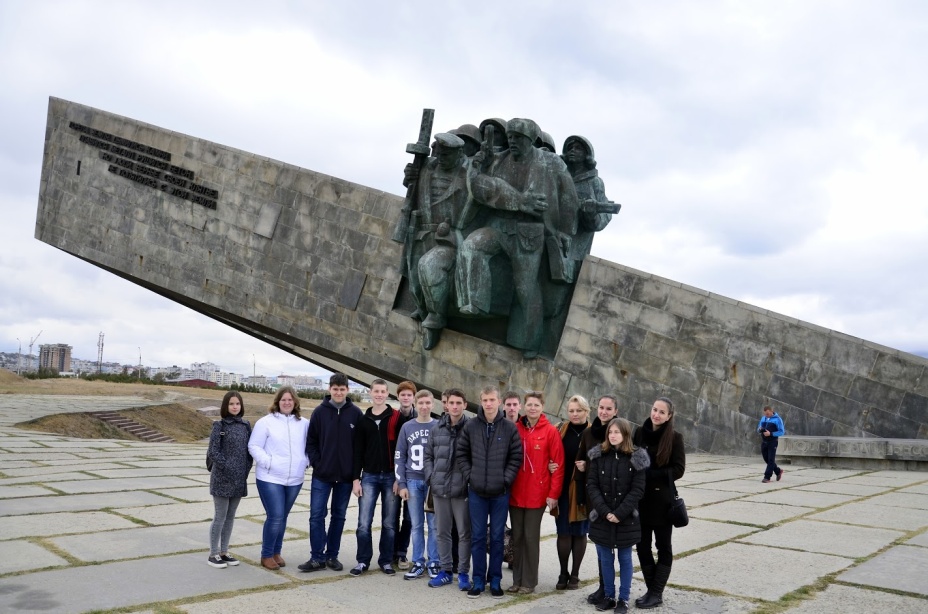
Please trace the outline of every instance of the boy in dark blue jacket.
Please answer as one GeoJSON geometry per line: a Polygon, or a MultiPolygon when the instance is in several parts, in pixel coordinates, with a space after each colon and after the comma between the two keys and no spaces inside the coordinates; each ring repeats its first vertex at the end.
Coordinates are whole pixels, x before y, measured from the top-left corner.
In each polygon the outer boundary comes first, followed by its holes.
{"type": "Polygon", "coordinates": [[[757,431],[762,437],[761,453],[766,465],[763,482],[768,484],[775,473],[777,481],[781,480],[784,471],[777,466],[775,460],[779,437],[785,434],[785,428],[783,420],[770,406],[764,406],[763,415],[759,421],[757,431]]]}
{"type": "Polygon", "coordinates": [[[335,373],[330,377],[329,394],[311,414],[307,436],[306,452],[313,471],[311,484],[309,529],[310,534],[311,558],[297,568],[304,572],[313,572],[327,568],[340,572],[344,567],[337,558],[352,488],[353,446],[355,427],[362,417],[362,412],[348,397],[348,377],[341,373],[335,373]],[[327,532],[325,524],[330,496],[331,500],[331,517],[327,532]]]}

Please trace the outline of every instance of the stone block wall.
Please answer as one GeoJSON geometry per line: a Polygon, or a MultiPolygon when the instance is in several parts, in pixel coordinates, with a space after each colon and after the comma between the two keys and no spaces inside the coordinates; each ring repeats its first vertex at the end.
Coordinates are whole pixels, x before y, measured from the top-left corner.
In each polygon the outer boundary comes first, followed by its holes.
{"type": "Polygon", "coordinates": [[[448,329],[434,350],[423,351],[417,323],[395,307],[402,286],[398,268],[402,246],[389,240],[403,201],[398,196],[54,97],[50,99],[35,237],[122,277],[274,345],[365,383],[378,376],[395,383],[407,378],[436,392],[451,386],[462,388],[473,403],[486,383],[519,390],[545,390],[547,413],[563,417],[568,396],[581,393],[594,403],[600,394],[617,393],[622,414],[640,424],[656,396],[669,395],[677,404],[677,421],[689,448],[723,454],[754,454],[758,445],[754,430],[762,406],[771,403],[786,420],[790,434],[928,438],[928,361],[591,256],[584,262],[555,360],[525,360],[518,351],[448,329]]]}
{"type": "Polygon", "coordinates": [[[920,439],[928,438],[928,360],[711,293],[590,256],[585,262],[555,364],[560,369],[572,373],[571,388],[587,388],[593,396],[613,389],[619,396],[625,413],[636,423],[646,418],[652,401],[661,394],[675,400],[678,427],[692,448],[723,454],[756,454],[760,443],[755,431],[763,405],[771,405],[785,420],[788,432],[796,435],[920,439]]]}

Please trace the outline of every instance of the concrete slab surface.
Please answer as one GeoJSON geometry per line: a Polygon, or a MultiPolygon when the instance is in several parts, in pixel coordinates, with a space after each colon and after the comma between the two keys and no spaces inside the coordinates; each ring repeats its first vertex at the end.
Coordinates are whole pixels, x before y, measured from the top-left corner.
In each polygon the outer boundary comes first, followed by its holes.
{"type": "Polygon", "coordinates": [[[851,502],[844,505],[809,516],[809,520],[821,520],[912,531],[928,527],[928,509],[919,510],[908,508],[874,505],[868,501],[859,502],[851,502]]]}
{"type": "Polygon", "coordinates": [[[776,505],[738,500],[734,500],[705,506],[690,511],[690,517],[728,521],[736,521],[758,526],[767,526],[814,511],[814,508],[785,505],[776,505]]]}
{"type": "MultiPolygon", "coordinates": [[[[378,607],[400,612],[484,612],[541,613],[593,611],[584,601],[597,577],[595,547],[589,543],[580,571],[581,591],[554,591],[558,571],[554,519],[546,515],[542,523],[541,561],[537,591],[529,596],[469,600],[453,586],[430,590],[425,580],[407,581],[375,571],[354,579],[347,572],[356,560],[357,499],[351,499],[339,557],[347,568],[342,572],[299,573],[297,566],[308,558],[309,480],[291,512],[283,552],[290,565],[276,573],[259,567],[260,543],[265,516],[251,473],[248,496],[240,505],[230,548],[242,565],[218,571],[205,564],[213,506],[208,487],[210,476],[202,465],[206,444],[148,444],[139,442],[89,441],[10,428],[25,413],[40,415],[103,403],[110,407],[152,404],[148,399],[58,399],[52,403],[42,396],[2,395],[0,402],[0,528],[0,611],[152,612],[370,611],[372,594],[378,607]]],[[[928,602],[911,570],[928,570],[928,474],[789,467],[783,482],[762,485],[760,459],[691,454],[680,490],[691,510],[691,525],[673,532],[675,560],[661,613],[743,613],[779,607],[774,600],[801,587],[826,586],[792,605],[799,612],[859,611],[913,612],[928,602]],[[778,572],[758,583],[758,561],[778,572]]],[[[633,583],[632,598],[645,591],[639,571],[633,583]]],[[[374,543],[379,539],[379,512],[374,521],[374,543]]],[[[504,569],[504,587],[511,583],[511,572],[504,569]]]]}
{"type": "Polygon", "coordinates": [[[216,570],[206,564],[204,557],[186,554],[173,556],[47,571],[0,579],[0,611],[9,613],[35,611],[62,613],[76,613],[126,607],[182,598],[279,585],[288,581],[276,574],[251,565],[244,565],[224,570],[216,570]],[[217,571],[226,572],[218,583],[216,576],[217,571]]]}
{"type": "Polygon", "coordinates": [[[875,553],[906,534],[900,531],[803,520],[797,520],[786,524],[740,538],[739,541],[748,543],[842,556],[850,558],[859,558],[875,553]]]}
{"type": "MultiPolygon", "coordinates": [[[[89,562],[112,561],[191,551],[202,551],[204,562],[208,554],[208,539],[211,522],[206,522],[108,531],[104,540],[98,534],[86,534],[49,538],[48,541],[61,550],[82,561],[89,562]]],[[[240,518],[234,523],[230,548],[250,545],[261,544],[263,526],[240,518]]],[[[260,560],[260,552],[250,552],[251,558],[260,560]]]]}
{"type": "Polygon", "coordinates": [[[894,547],[883,553],[838,576],[837,580],[856,584],[883,588],[928,596],[928,576],[925,565],[925,549],[903,545],[894,547]]]}
{"type": "Polygon", "coordinates": [[[9,573],[39,569],[56,566],[69,565],[68,561],[61,557],[40,546],[25,540],[12,540],[10,541],[0,541],[0,575],[9,573]]]}
{"type": "Polygon", "coordinates": [[[60,495],[44,497],[32,497],[20,499],[9,499],[0,504],[0,516],[61,511],[74,511],[95,510],[126,506],[144,506],[172,503],[172,499],[143,491],[128,491],[124,492],[101,493],[78,495],[60,495]]]}
{"type": "Polygon", "coordinates": [[[854,563],[851,559],[827,555],[794,551],[778,548],[732,543],[724,545],[691,555],[674,562],[670,583],[698,589],[710,589],[744,597],[775,600],[812,582],[815,578],[844,569],[854,563]],[[775,569],[778,573],[757,573],[760,565],[765,569],[775,569]]]}
{"type": "Polygon", "coordinates": [[[784,611],[790,614],[844,614],[860,612],[890,612],[894,614],[923,614],[928,606],[925,600],[876,590],[870,590],[838,584],[834,584],[817,593],[812,598],[784,611]]]}
{"type": "Polygon", "coordinates": [[[743,501],[820,508],[825,508],[851,501],[860,497],[852,495],[842,495],[831,493],[823,493],[812,490],[800,490],[789,488],[748,496],[740,500],[743,501]]]}
{"type": "Polygon", "coordinates": [[[0,540],[11,539],[33,536],[45,536],[82,533],[101,532],[137,526],[132,522],[114,514],[103,512],[89,512],[66,512],[4,517],[0,525],[0,540]]]}

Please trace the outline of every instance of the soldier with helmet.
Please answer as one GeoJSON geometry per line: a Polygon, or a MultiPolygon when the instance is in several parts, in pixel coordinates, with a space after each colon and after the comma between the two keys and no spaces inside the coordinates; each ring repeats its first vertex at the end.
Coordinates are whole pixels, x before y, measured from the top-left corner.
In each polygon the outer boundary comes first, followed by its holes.
{"type": "Polygon", "coordinates": [[[492,211],[485,226],[468,235],[460,247],[455,279],[459,309],[462,314],[479,317],[490,313],[491,291],[490,260],[497,254],[506,254],[511,267],[514,296],[507,333],[507,344],[522,350],[528,359],[537,356],[542,347],[546,306],[542,291],[542,260],[547,245],[549,262],[564,262],[577,229],[578,200],[574,184],[564,163],[557,155],[534,147],[540,131],[536,123],[529,119],[515,118],[506,123],[506,135],[509,147],[505,152],[481,151],[475,157],[468,173],[469,189],[475,201],[492,211]]]}
{"type": "MultiPolygon", "coordinates": [[[[417,203],[411,217],[411,245],[407,251],[410,288],[417,305],[416,316],[422,319],[424,349],[429,350],[435,346],[447,321],[448,301],[452,286],[457,247],[463,238],[460,229],[466,227],[470,220],[462,219],[468,199],[466,176],[468,165],[464,152],[464,139],[449,133],[435,134],[435,158],[430,159],[418,177],[417,203]]],[[[416,178],[414,169],[410,164],[406,171],[406,183],[416,178]]]]}

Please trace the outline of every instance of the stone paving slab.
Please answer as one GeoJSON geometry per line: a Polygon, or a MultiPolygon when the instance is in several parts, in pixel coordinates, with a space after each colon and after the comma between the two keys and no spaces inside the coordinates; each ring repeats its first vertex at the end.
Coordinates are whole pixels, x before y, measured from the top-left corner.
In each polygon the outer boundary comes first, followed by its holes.
{"type": "MultiPolygon", "coordinates": [[[[199,550],[205,563],[209,548],[209,534],[211,522],[128,529],[107,532],[105,540],[98,535],[88,534],[49,538],[48,541],[65,552],[82,561],[89,562],[112,561],[199,550]]],[[[230,547],[248,546],[261,543],[263,526],[243,520],[234,523],[230,547]]],[[[260,559],[259,552],[251,552],[251,558],[260,559]]]]}
{"type": "Polygon", "coordinates": [[[928,494],[928,483],[922,483],[916,485],[905,487],[896,492],[910,493],[928,494]]]}
{"type": "Polygon", "coordinates": [[[921,548],[906,546],[896,546],[881,554],[838,576],[837,580],[857,584],[885,588],[928,596],[928,576],[925,565],[925,551],[921,548]]]}
{"type": "MultiPolygon", "coordinates": [[[[760,479],[755,480],[735,479],[723,481],[711,482],[712,489],[724,492],[730,492],[742,494],[751,494],[778,487],[775,483],[767,484],[761,484],[760,479]]],[[[704,483],[700,485],[707,488],[710,483],[704,483]]]]}
{"type": "Polygon", "coordinates": [[[85,463],[70,461],[60,465],[31,467],[6,470],[3,472],[10,477],[33,477],[40,481],[45,478],[54,479],[53,476],[71,472],[76,472],[89,477],[86,472],[96,472],[100,470],[107,470],[120,467],[114,463],[85,463]]]}
{"type": "Polygon", "coordinates": [[[880,487],[886,489],[909,485],[925,481],[924,473],[920,472],[910,472],[914,475],[908,476],[894,472],[883,471],[854,476],[834,481],[834,483],[840,483],[866,485],[880,487]]]}
{"type": "Polygon", "coordinates": [[[928,509],[928,494],[892,492],[874,497],[867,500],[869,504],[911,508],[918,510],[928,509]]]}
{"type": "Polygon", "coordinates": [[[195,474],[208,473],[204,466],[200,467],[192,467],[188,465],[181,468],[175,467],[151,468],[122,468],[114,469],[110,468],[98,470],[90,470],[93,474],[101,477],[117,479],[124,478],[154,477],[165,476],[177,476],[181,477],[191,474],[195,474]]]}
{"type": "Polygon", "coordinates": [[[70,472],[66,473],[52,474],[38,477],[36,476],[26,476],[11,478],[0,479],[0,486],[8,486],[39,483],[45,484],[50,488],[54,490],[58,489],[58,484],[64,482],[91,479],[92,476],[78,472],[70,472]]]}
{"type": "Polygon", "coordinates": [[[893,594],[882,591],[871,590],[835,584],[818,593],[811,599],[803,602],[798,606],[785,610],[790,614],[845,614],[859,612],[891,612],[895,614],[924,614],[928,605],[923,599],[893,594]]]}
{"type": "MultiPolygon", "coordinates": [[[[213,519],[215,511],[214,504],[211,502],[184,503],[171,503],[155,506],[119,508],[113,511],[155,525],[176,524],[180,518],[185,522],[193,522],[213,519]]],[[[258,497],[243,498],[239,505],[236,516],[249,516],[259,514],[264,515],[265,511],[258,497]]]]}
{"type": "Polygon", "coordinates": [[[733,468],[728,469],[694,472],[687,472],[682,479],[677,482],[678,487],[689,485],[711,483],[745,478],[755,473],[751,468],[733,468]]]}
{"type": "Polygon", "coordinates": [[[842,495],[830,493],[822,493],[810,490],[781,489],[774,491],[745,497],[742,501],[799,506],[818,508],[825,508],[851,501],[859,497],[851,495],[842,495]]]}
{"type": "Polygon", "coordinates": [[[699,485],[684,488],[678,487],[678,493],[684,499],[688,509],[738,498],[746,497],[745,493],[725,491],[710,490],[711,487],[706,485],[699,485]]]}
{"type": "Polygon", "coordinates": [[[57,483],[54,487],[67,493],[74,494],[98,492],[107,492],[137,490],[149,490],[189,486],[192,482],[184,478],[166,476],[160,477],[153,477],[130,479],[91,479],[57,483]]]}
{"type": "Polygon", "coordinates": [[[60,495],[44,497],[5,500],[0,507],[0,516],[28,514],[32,513],[80,511],[95,510],[133,505],[156,505],[172,503],[171,499],[142,491],[128,491],[126,492],[103,493],[80,495],[60,495]]]}
{"type": "MultiPolygon", "coordinates": [[[[673,550],[676,555],[703,548],[716,543],[750,535],[761,529],[742,525],[691,518],[688,526],[683,528],[674,528],[672,535],[673,550]]],[[[588,553],[592,552],[595,557],[595,545],[588,543],[588,553]]],[[[637,565],[637,558],[633,556],[634,565],[637,565]]]]}
{"type": "Polygon", "coordinates": [[[12,540],[10,541],[0,541],[0,574],[32,570],[56,566],[68,565],[68,561],[40,546],[24,540],[12,540]]]}
{"type": "Polygon", "coordinates": [[[279,613],[296,612],[322,612],[338,614],[357,614],[357,609],[319,595],[316,590],[316,585],[308,585],[289,589],[247,594],[237,597],[177,606],[180,611],[196,614],[228,614],[232,612],[275,612],[279,613]]]}
{"type": "Polygon", "coordinates": [[[917,530],[928,526],[928,509],[918,510],[907,508],[879,506],[866,502],[852,502],[845,505],[809,516],[809,520],[821,520],[894,529],[909,530],[917,530]]]}
{"type": "Polygon", "coordinates": [[[59,613],[74,613],[139,605],[215,593],[273,586],[286,583],[288,579],[249,564],[218,571],[209,567],[201,556],[185,554],[165,557],[86,566],[41,572],[0,579],[0,612],[40,611],[59,613]],[[216,581],[216,571],[225,572],[220,583],[216,581]]]}
{"type": "MultiPolygon", "coordinates": [[[[654,611],[663,614],[746,614],[753,611],[756,606],[752,602],[728,596],[718,596],[692,591],[678,590],[668,586],[663,595],[664,604],[654,611]]],[[[540,596],[532,596],[532,599],[522,598],[512,601],[508,607],[494,608],[493,611],[508,614],[561,614],[577,612],[596,612],[596,610],[586,603],[586,595],[596,587],[590,587],[580,591],[566,591],[540,596]]],[[[631,595],[630,612],[645,612],[635,608],[633,601],[639,594],[635,592],[639,587],[633,583],[633,591],[631,595]]]]}
{"type": "Polygon", "coordinates": [[[852,495],[853,496],[869,496],[885,492],[891,488],[855,484],[831,482],[818,482],[813,484],[796,486],[794,490],[852,495]]]}
{"type": "Polygon", "coordinates": [[[928,547],[928,531],[920,534],[905,542],[905,544],[910,545],[921,546],[928,547]]]}
{"type": "MultiPolygon", "coordinates": [[[[54,491],[40,486],[30,485],[17,486],[13,485],[11,486],[0,486],[0,499],[40,496],[54,494],[54,491]]],[[[6,510],[6,503],[0,509],[0,515],[4,514],[6,510]]]]}
{"type": "MultiPolygon", "coordinates": [[[[203,485],[182,488],[160,489],[154,492],[167,496],[191,502],[195,502],[212,501],[212,497],[209,492],[209,489],[203,485]]],[[[248,492],[251,494],[257,494],[257,489],[249,484],[248,492]]]]}
{"type": "Polygon", "coordinates": [[[868,556],[880,550],[905,534],[899,531],[812,521],[801,519],[738,539],[743,542],[767,546],[789,548],[806,551],[855,558],[868,556]]]}
{"type": "Polygon", "coordinates": [[[204,455],[199,456],[195,459],[185,458],[179,458],[175,460],[160,460],[156,461],[150,460],[127,461],[127,464],[141,468],[178,468],[189,467],[202,468],[205,472],[205,450],[204,455]]]}
{"type": "Polygon", "coordinates": [[[102,512],[59,512],[47,514],[36,514],[24,516],[6,516],[0,524],[0,540],[36,536],[44,536],[109,531],[114,529],[129,528],[137,526],[130,521],[113,514],[102,512]]]}
{"type": "Polygon", "coordinates": [[[738,500],[722,502],[690,510],[690,517],[739,522],[763,527],[805,514],[814,511],[814,508],[785,505],[775,505],[738,500]]]}
{"type": "Polygon", "coordinates": [[[700,589],[712,589],[743,597],[775,600],[812,582],[817,578],[844,569],[854,562],[850,559],[828,555],[794,551],[785,549],[732,543],[724,545],[691,555],[674,561],[670,583],[700,589]],[[777,573],[765,573],[758,570],[777,570],[777,573]]]}
{"type": "Polygon", "coordinates": [[[4,472],[11,469],[34,467],[40,466],[36,462],[25,460],[20,461],[14,460],[10,460],[5,455],[0,458],[0,472],[4,472]]]}

